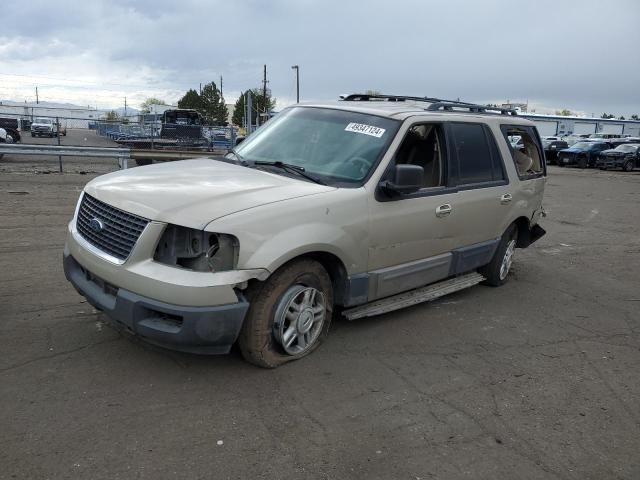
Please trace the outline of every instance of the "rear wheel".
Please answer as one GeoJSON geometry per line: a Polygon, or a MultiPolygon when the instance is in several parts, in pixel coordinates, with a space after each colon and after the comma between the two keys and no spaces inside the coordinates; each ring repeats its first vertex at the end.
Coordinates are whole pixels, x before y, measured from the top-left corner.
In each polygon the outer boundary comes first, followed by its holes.
{"type": "Polygon", "coordinates": [[[317,348],[327,335],[331,321],[333,305],[333,292],[330,278],[325,269],[316,261],[304,259],[296,261],[284,266],[265,281],[255,283],[248,288],[246,293],[250,303],[250,307],[239,337],[238,342],[243,357],[252,364],[266,368],[274,368],[284,363],[304,357],[317,348]]]}
{"type": "Polygon", "coordinates": [[[623,169],[625,172],[629,172],[633,170],[634,166],[634,164],[633,160],[628,160],[624,163],[623,168],[623,169]]]}
{"type": "Polygon", "coordinates": [[[512,265],[516,247],[518,234],[518,230],[516,225],[512,224],[504,233],[490,263],[478,270],[486,279],[484,283],[491,286],[499,286],[504,284],[507,280],[508,275],[512,265]]]}

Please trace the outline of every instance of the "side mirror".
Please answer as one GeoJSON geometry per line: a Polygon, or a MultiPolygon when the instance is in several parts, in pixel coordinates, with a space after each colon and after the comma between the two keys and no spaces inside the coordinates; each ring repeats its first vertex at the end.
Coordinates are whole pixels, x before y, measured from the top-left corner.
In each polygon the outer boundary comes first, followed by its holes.
{"type": "Polygon", "coordinates": [[[399,164],[394,167],[391,176],[392,180],[382,182],[381,187],[385,190],[394,193],[406,194],[407,193],[412,193],[419,190],[424,185],[424,170],[422,166],[403,164],[399,164]]]}

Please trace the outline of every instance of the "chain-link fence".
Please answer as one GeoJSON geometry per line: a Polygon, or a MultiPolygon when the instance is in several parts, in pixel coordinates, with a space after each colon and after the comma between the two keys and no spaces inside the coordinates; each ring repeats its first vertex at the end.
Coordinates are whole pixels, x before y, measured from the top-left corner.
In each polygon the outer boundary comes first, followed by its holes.
{"type": "Polygon", "coordinates": [[[132,116],[102,115],[92,110],[73,112],[48,108],[24,107],[23,111],[0,107],[0,128],[4,128],[13,141],[28,144],[46,144],[76,146],[123,146],[135,150],[166,150],[224,153],[235,146],[239,135],[237,127],[205,125],[198,113],[191,110],[168,110],[160,114],[139,114],[132,116]]]}

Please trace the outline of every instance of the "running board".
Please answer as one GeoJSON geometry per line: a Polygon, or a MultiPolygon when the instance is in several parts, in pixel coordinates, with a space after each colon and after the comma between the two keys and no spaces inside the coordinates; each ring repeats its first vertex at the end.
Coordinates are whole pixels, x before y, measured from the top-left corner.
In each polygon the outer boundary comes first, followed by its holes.
{"type": "Polygon", "coordinates": [[[421,303],[434,300],[443,296],[475,285],[486,279],[478,272],[473,272],[423,287],[407,292],[399,294],[356,307],[343,311],[343,315],[349,320],[353,320],[366,317],[378,315],[404,308],[421,303]]]}

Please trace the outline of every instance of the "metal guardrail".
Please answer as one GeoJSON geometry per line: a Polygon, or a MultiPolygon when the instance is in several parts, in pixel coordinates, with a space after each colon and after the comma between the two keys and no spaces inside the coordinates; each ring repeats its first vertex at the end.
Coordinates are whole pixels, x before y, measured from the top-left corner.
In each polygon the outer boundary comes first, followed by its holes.
{"type": "Polygon", "coordinates": [[[59,169],[62,174],[62,156],[90,157],[91,158],[117,158],[119,166],[122,170],[128,168],[128,161],[131,157],[129,148],[98,147],[61,146],[47,145],[8,144],[4,143],[0,145],[0,156],[4,154],[29,155],[47,155],[59,157],[59,169]]]}

